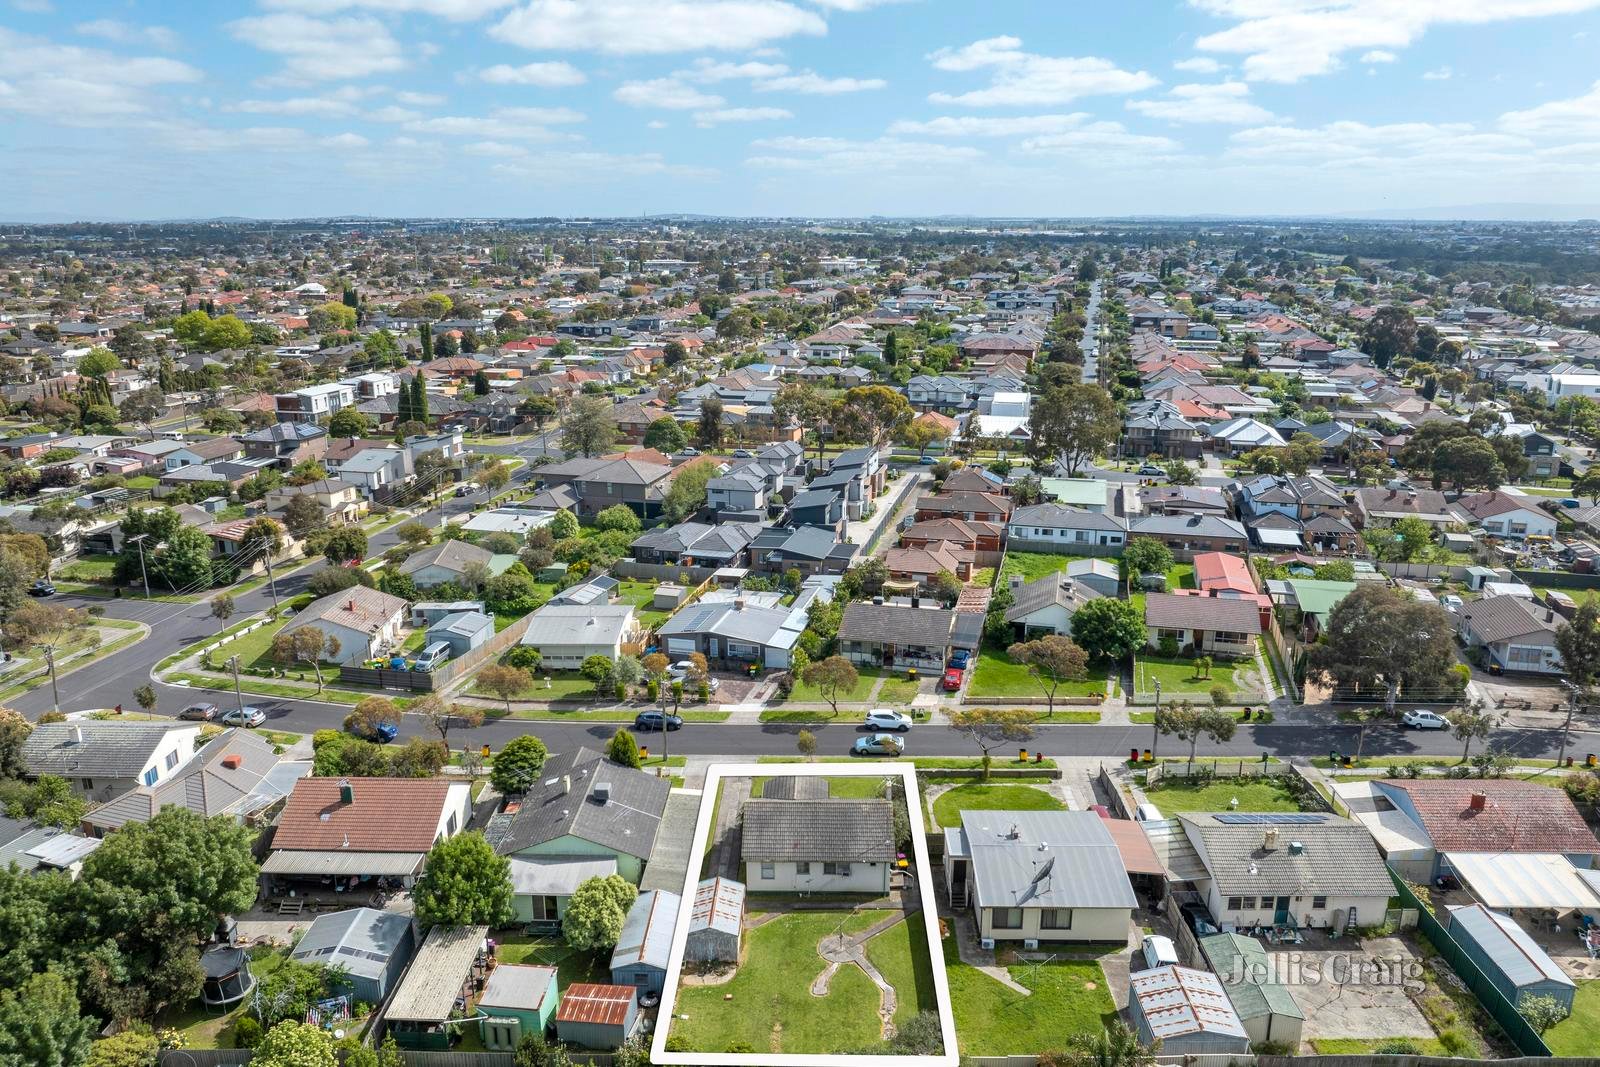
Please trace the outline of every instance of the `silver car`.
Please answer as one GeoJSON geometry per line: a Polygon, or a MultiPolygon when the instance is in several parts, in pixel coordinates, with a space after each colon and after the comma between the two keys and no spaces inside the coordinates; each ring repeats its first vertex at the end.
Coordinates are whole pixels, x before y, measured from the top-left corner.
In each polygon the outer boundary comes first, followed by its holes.
{"type": "Polygon", "coordinates": [[[255,728],[264,724],[267,718],[266,714],[262,709],[252,706],[246,706],[225,712],[221,720],[224,725],[251,728],[255,728]]]}

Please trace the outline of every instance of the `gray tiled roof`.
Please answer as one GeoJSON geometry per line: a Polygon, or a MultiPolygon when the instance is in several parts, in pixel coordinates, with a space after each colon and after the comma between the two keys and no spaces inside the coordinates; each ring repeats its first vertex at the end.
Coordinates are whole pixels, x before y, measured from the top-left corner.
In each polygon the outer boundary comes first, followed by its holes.
{"type": "Polygon", "coordinates": [[[399,567],[400,573],[409,575],[429,566],[437,566],[456,573],[463,573],[470,564],[479,562],[486,566],[494,556],[488,550],[456,539],[451,539],[420,549],[407,558],[399,567]]]}
{"type": "Polygon", "coordinates": [[[1147,626],[1166,628],[1257,634],[1261,633],[1260,610],[1255,601],[1229,597],[1193,596],[1174,593],[1151,593],[1146,596],[1145,621],[1147,626]]]}
{"type": "Polygon", "coordinates": [[[1072,613],[1090,600],[1101,598],[1101,594],[1082,582],[1075,582],[1061,574],[1057,573],[1044,576],[1015,589],[1013,606],[1005,611],[1005,621],[1017,622],[1042,609],[1057,604],[1072,613]]]}
{"type": "Polygon", "coordinates": [[[1359,823],[1329,815],[1318,823],[1287,823],[1276,826],[1276,841],[1272,848],[1265,847],[1267,824],[1261,821],[1234,825],[1219,821],[1216,813],[1182,813],[1177,818],[1189,837],[1198,841],[1200,854],[1221,895],[1246,894],[1389,896],[1393,891],[1393,882],[1368,830],[1359,823]],[[1297,855],[1292,845],[1301,845],[1297,855]]]}
{"type": "Polygon", "coordinates": [[[893,861],[895,854],[892,812],[889,800],[877,799],[858,800],[832,799],[801,802],[783,800],[753,799],[746,802],[743,813],[742,854],[743,860],[827,861],[893,861]]]}
{"type": "Polygon", "coordinates": [[[648,858],[671,788],[667,780],[611,762],[592,750],[581,749],[551,757],[522,800],[520,809],[497,828],[492,840],[500,854],[513,854],[568,835],[641,859],[648,858]],[[609,798],[603,803],[595,797],[597,784],[609,785],[609,798]],[[564,779],[570,779],[570,791],[564,786],[564,779]]]}
{"type": "Polygon", "coordinates": [[[916,608],[893,605],[880,605],[864,602],[854,602],[846,605],[838,632],[838,640],[934,647],[943,647],[949,642],[954,612],[936,608],[916,608]]]}
{"type": "Polygon", "coordinates": [[[89,720],[36,725],[22,748],[22,760],[32,775],[51,774],[70,778],[93,777],[135,777],[141,772],[167,733],[182,729],[198,730],[193,724],[176,722],[124,722],[89,720]]]}

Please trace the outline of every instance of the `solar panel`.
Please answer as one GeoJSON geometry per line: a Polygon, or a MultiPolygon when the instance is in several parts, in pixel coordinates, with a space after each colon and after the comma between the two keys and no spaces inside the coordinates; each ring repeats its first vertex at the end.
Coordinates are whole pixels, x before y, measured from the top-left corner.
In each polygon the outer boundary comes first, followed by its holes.
{"type": "Polygon", "coordinates": [[[1219,823],[1233,825],[1302,825],[1319,824],[1326,821],[1327,815],[1323,813],[1246,813],[1231,812],[1215,814],[1215,820],[1219,823]]]}

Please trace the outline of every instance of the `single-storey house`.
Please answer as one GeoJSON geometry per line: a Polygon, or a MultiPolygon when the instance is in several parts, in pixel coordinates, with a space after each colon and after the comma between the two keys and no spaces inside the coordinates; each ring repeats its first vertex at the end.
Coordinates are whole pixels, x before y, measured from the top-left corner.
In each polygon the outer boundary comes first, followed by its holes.
{"type": "MultiPolygon", "coordinates": [[[[942,669],[952,647],[976,648],[978,634],[958,627],[959,613],[934,606],[908,606],[857,601],[846,605],[838,633],[840,654],[857,665],[904,668],[942,669]]],[[[976,616],[980,630],[983,616],[976,616]]]]}
{"type": "Polygon", "coordinates": [[[398,572],[410,577],[418,589],[425,589],[448,583],[465,585],[470,572],[477,571],[485,577],[502,572],[516,560],[514,556],[496,556],[486,549],[455,539],[448,539],[420,549],[400,564],[398,572]]]}
{"type": "Polygon", "coordinates": [[[1141,1044],[1150,1047],[1159,1041],[1161,1054],[1171,1056],[1202,1054],[1244,1054],[1250,1052],[1250,1038],[1217,974],[1176,965],[1166,965],[1130,974],[1129,1013],[1141,1044]]]}
{"type": "Polygon", "coordinates": [[[1106,513],[1054,503],[1042,503],[1018,508],[1007,523],[1008,537],[1014,546],[1071,552],[1094,547],[1111,550],[1120,549],[1127,541],[1128,525],[1125,520],[1106,513]]]}
{"type": "Polygon", "coordinates": [[[457,1018],[457,1002],[468,997],[488,969],[487,926],[438,926],[429,930],[384,1013],[384,1021],[397,1046],[415,1050],[447,1050],[461,1028],[475,1021],[463,1015],[457,1018]]]}
{"type": "Polygon", "coordinates": [[[834,799],[795,801],[760,798],[747,801],[744,807],[741,858],[744,865],[746,885],[759,892],[799,893],[803,892],[887,894],[896,851],[891,804],[886,799],[834,799]]]}
{"type": "Polygon", "coordinates": [[[1082,606],[1092,600],[1102,598],[1100,592],[1061,573],[1053,573],[1024,584],[1019,581],[1012,585],[1013,605],[1004,612],[1005,621],[1013,625],[1020,641],[1045,633],[1070,636],[1072,617],[1082,606]]]}
{"type": "Polygon", "coordinates": [[[1128,532],[1129,538],[1150,537],[1164,544],[1178,561],[1188,561],[1200,552],[1222,552],[1243,553],[1249,544],[1245,527],[1237,521],[1206,514],[1175,514],[1171,515],[1150,515],[1131,521],[1128,532]]]}
{"type": "Polygon", "coordinates": [[[289,956],[297,962],[343,968],[345,976],[341,986],[354,1000],[381,1004],[401,977],[412,957],[415,942],[411,915],[360,907],[317,915],[289,956]]]}
{"type": "Polygon", "coordinates": [[[543,666],[552,669],[577,669],[590,655],[602,655],[614,660],[622,654],[624,646],[638,643],[643,635],[632,604],[547,604],[534,612],[520,643],[541,652],[543,666]]]}
{"type": "Polygon", "coordinates": [[[611,979],[615,985],[633,985],[642,994],[660,994],[663,990],[675,924],[682,899],[680,895],[663,890],[649,890],[639,894],[630,908],[610,960],[611,979]]]}
{"type": "Polygon", "coordinates": [[[557,981],[558,973],[555,967],[517,964],[499,964],[490,974],[477,1005],[480,1016],[480,1035],[486,1050],[513,1053],[525,1035],[544,1035],[552,1023],[560,1000],[557,981]]]}
{"type": "Polygon", "coordinates": [[[731,600],[694,603],[680,610],[657,630],[657,635],[670,659],[701,652],[710,660],[728,660],[759,664],[768,669],[783,669],[789,666],[792,651],[807,623],[807,612],[786,606],[762,607],[750,604],[740,595],[731,600]]]}
{"type": "Polygon", "coordinates": [[[1125,941],[1133,910],[1138,904],[1119,851],[1101,816],[1091,811],[962,811],[962,825],[945,831],[945,877],[950,901],[957,909],[971,903],[982,938],[1027,943],[1125,941]]]}
{"type": "Polygon", "coordinates": [[[1555,517],[1537,506],[1537,498],[1512,494],[1501,490],[1493,490],[1460,497],[1454,505],[1466,513],[1489,535],[1519,541],[1532,537],[1549,538],[1556,534],[1557,524],[1555,517]]]}
{"type": "Polygon", "coordinates": [[[124,722],[105,720],[80,720],[76,721],[36,724],[21,748],[21,760],[28,778],[49,775],[63,778],[92,801],[105,802],[142,787],[153,787],[180,772],[194,757],[201,726],[187,722],[124,722]]]}
{"type": "Polygon", "coordinates": [[[356,665],[400,644],[399,633],[408,606],[405,599],[370,588],[355,586],[349,589],[318,599],[299,612],[279,633],[289,633],[312,626],[339,641],[339,652],[332,659],[343,665],[356,665]]]}
{"type": "Polygon", "coordinates": [[[1461,633],[1469,649],[1481,649],[1490,662],[1502,671],[1560,674],[1564,667],[1554,638],[1565,621],[1553,609],[1520,597],[1504,595],[1486,597],[1466,603],[1457,610],[1457,618],[1461,633]]]}
{"type": "Polygon", "coordinates": [[[1160,648],[1164,639],[1176,640],[1179,649],[1193,648],[1197,654],[1241,658],[1253,655],[1257,639],[1262,632],[1260,609],[1254,601],[1215,596],[1191,596],[1174,593],[1148,593],[1145,604],[1145,619],[1148,647],[1160,648]]]}

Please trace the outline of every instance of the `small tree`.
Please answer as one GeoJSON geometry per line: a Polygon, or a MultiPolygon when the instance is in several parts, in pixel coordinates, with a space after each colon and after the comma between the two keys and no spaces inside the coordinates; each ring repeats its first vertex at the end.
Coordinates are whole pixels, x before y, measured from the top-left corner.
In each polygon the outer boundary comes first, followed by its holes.
{"type": "Polygon", "coordinates": [[[478,682],[482,687],[505,700],[508,715],[511,710],[511,698],[531,688],[533,684],[532,676],[524,669],[492,664],[481,669],[478,676],[478,682]]]}
{"type": "Polygon", "coordinates": [[[1060,1052],[1046,1052],[1039,1057],[1040,1067],[1154,1067],[1161,1044],[1159,1038],[1147,1048],[1141,1044],[1137,1034],[1119,1020],[1099,1030],[1076,1033],[1071,1037],[1068,1049],[1060,1052]]]}
{"type": "Polygon", "coordinates": [[[316,677],[319,694],[323,687],[323,678],[320,668],[323,659],[333,660],[338,656],[341,646],[338,637],[323,632],[319,627],[307,625],[288,632],[281,631],[272,639],[271,655],[278,663],[287,664],[298,662],[308,663],[312,668],[316,677]]]}
{"type": "Polygon", "coordinates": [[[636,532],[641,529],[641,522],[637,514],[625,504],[617,504],[604,509],[597,514],[594,521],[595,529],[607,532],[636,532]]]}
{"type": "Polygon", "coordinates": [[[273,1026],[254,1049],[251,1061],[253,1067],[337,1067],[338,1061],[332,1034],[317,1026],[288,1019],[273,1026]]]}
{"type": "Polygon", "coordinates": [[[1093,660],[1121,662],[1146,645],[1147,633],[1143,617],[1136,603],[1112,597],[1100,597],[1082,605],[1072,617],[1072,638],[1093,660]]]}
{"type": "Polygon", "coordinates": [[[817,738],[813,732],[803,729],[796,735],[796,743],[798,752],[809,762],[813,762],[817,748],[817,738]]]}
{"type": "Polygon", "coordinates": [[[606,950],[614,947],[621,933],[627,913],[637,896],[637,889],[620,875],[590,878],[579,885],[570,898],[563,920],[563,936],[569,946],[581,950],[606,950]]]}
{"type": "Polygon", "coordinates": [[[225,624],[234,615],[236,608],[234,598],[226,592],[222,592],[213,597],[211,602],[210,615],[225,624]]]}
{"type": "Polygon", "coordinates": [[[642,764],[639,747],[636,739],[632,733],[624,728],[619,728],[608,742],[605,753],[608,759],[621,765],[638,769],[642,764]]]}
{"type": "Polygon", "coordinates": [[[1208,655],[1200,655],[1194,661],[1194,670],[1196,678],[1209,679],[1213,663],[1212,658],[1208,655]]]}
{"type": "Polygon", "coordinates": [[[1199,740],[1204,736],[1219,744],[1233,738],[1238,725],[1231,715],[1212,708],[1198,709],[1188,699],[1161,707],[1156,713],[1156,726],[1159,733],[1172,736],[1190,744],[1189,762],[1193,764],[1199,740]]]}
{"type": "Polygon", "coordinates": [[[1473,741],[1489,738],[1498,724],[1498,719],[1488,711],[1481,701],[1474,700],[1450,716],[1452,734],[1464,743],[1461,761],[1464,765],[1468,760],[1473,741]]]}
{"type": "Polygon", "coordinates": [[[1208,693],[1214,710],[1221,712],[1231,698],[1232,694],[1229,688],[1220,684],[1211,686],[1208,693]]]}
{"type": "Polygon", "coordinates": [[[140,708],[147,712],[152,711],[158,706],[158,696],[152,685],[147,683],[136,688],[133,693],[134,698],[140,708]]]}
{"type": "Polygon", "coordinates": [[[438,734],[441,742],[449,746],[448,736],[451,729],[458,726],[471,729],[481,725],[485,718],[484,710],[475,706],[457,703],[447,703],[434,694],[428,694],[413,701],[407,708],[407,713],[419,716],[438,734]]]}
{"type": "Polygon", "coordinates": [[[511,921],[513,914],[509,859],[498,854],[480,832],[458,834],[436,843],[428,853],[423,872],[412,892],[416,917],[423,927],[486,925],[497,928],[511,921]]]}
{"type": "Polygon", "coordinates": [[[1121,558],[1130,585],[1134,584],[1142,574],[1166,574],[1173,564],[1172,554],[1165,544],[1151,537],[1134,537],[1128,543],[1121,558]]]}
{"type": "Polygon", "coordinates": [[[1021,709],[968,708],[951,713],[950,720],[952,730],[976,745],[981,752],[983,777],[987,781],[990,776],[993,749],[1006,744],[1020,744],[1031,740],[1034,735],[1034,715],[1021,709]]]}
{"type": "Polygon", "coordinates": [[[603,655],[596,654],[586,658],[579,667],[579,674],[592,683],[597,694],[604,694],[610,687],[614,665],[611,659],[603,655]]]}
{"type": "Polygon", "coordinates": [[[518,736],[509,741],[495,758],[490,771],[490,782],[497,791],[505,795],[514,795],[526,792],[538,779],[548,757],[548,749],[540,739],[532,734],[518,736]]]}
{"type": "Polygon", "coordinates": [[[401,717],[400,710],[394,702],[386,698],[373,696],[364,698],[356,704],[344,721],[344,726],[347,731],[369,739],[376,738],[381,727],[386,724],[391,725],[398,729],[401,717]]]}
{"type": "Polygon", "coordinates": [[[1549,994],[1523,994],[1517,1004],[1519,1012],[1532,1028],[1541,1035],[1568,1016],[1569,1012],[1565,1005],[1549,994]]]}
{"type": "Polygon", "coordinates": [[[809,665],[805,670],[803,681],[814,688],[823,699],[829,703],[834,717],[838,715],[838,705],[840,697],[853,691],[859,683],[859,675],[854,666],[844,657],[835,655],[809,665]]]}
{"type": "Polygon", "coordinates": [[[1031,641],[1012,644],[1006,653],[1013,662],[1026,665],[1029,674],[1041,684],[1047,698],[1047,715],[1053,715],[1054,698],[1061,682],[1081,679],[1086,676],[1087,653],[1067,636],[1050,635],[1031,641]]]}

